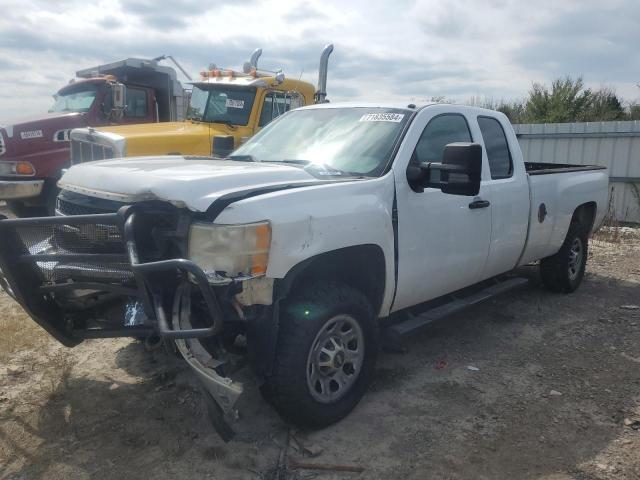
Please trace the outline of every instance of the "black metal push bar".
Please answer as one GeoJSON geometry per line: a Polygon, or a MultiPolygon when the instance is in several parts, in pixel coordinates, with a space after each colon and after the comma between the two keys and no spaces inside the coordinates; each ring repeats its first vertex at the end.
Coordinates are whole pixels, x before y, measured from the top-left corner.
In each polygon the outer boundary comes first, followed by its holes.
{"type": "Polygon", "coordinates": [[[154,332],[148,327],[133,326],[114,329],[69,330],[65,311],[45,294],[52,292],[93,289],[119,295],[139,298],[148,313],[152,313],[156,321],[155,330],[160,336],[173,339],[200,338],[216,335],[223,329],[223,315],[219,304],[205,273],[193,262],[183,258],[162,260],[150,262],[140,262],[135,237],[135,218],[138,213],[135,206],[124,206],[115,213],[0,220],[0,283],[25,309],[31,317],[65,345],[71,346],[86,338],[102,338],[128,336],[137,336],[154,332]],[[82,226],[116,226],[121,237],[125,253],[120,254],[102,253],[72,253],[64,252],[51,254],[30,252],[17,231],[21,228],[55,226],[60,225],[78,227],[78,234],[82,235],[82,226]],[[167,318],[162,293],[154,286],[153,275],[166,271],[180,272],[196,284],[203,297],[211,322],[210,327],[173,330],[167,318]],[[103,281],[99,278],[82,281],[68,281],[64,283],[44,282],[38,272],[38,262],[42,263],[69,262],[107,264],[113,263],[124,264],[130,269],[136,286],[103,281]]]}

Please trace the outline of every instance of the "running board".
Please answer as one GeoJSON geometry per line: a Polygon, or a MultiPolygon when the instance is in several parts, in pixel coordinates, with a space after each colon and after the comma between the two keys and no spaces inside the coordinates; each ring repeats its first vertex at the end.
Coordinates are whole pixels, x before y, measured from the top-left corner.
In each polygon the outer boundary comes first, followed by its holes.
{"type": "Polygon", "coordinates": [[[482,290],[470,294],[466,296],[458,296],[452,295],[452,300],[446,303],[433,308],[418,315],[413,315],[410,311],[408,319],[392,325],[385,329],[382,336],[385,346],[392,350],[403,350],[401,343],[402,338],[408,335],[413,334],[425,328],[433,322],[454,314],[479,303],[503,293],[528,284],[529,279],[521,277],[512,277],[494,284],[482,290]]]}

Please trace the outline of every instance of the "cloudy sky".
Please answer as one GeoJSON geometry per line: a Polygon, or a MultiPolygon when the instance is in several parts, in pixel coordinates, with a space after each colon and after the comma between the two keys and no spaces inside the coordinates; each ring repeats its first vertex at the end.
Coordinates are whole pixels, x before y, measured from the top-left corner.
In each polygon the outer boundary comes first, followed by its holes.
{"type": "Polygon", "coordinates": [[[0,0],[0,119],[47,111],[52,95],[80,69],[130,56],[151,57],[171,53],[194,75],[211,62],[227,67],[239,67],[255,47],[262,47],[261,67],[283,67],[287,75],[315,82],[320,51],[327,42],[336,44],[329,68],[328,92],[330,100],[367,99],[396,99],[418,101],[441,95],[461,102],[473,96],[512,99],[524,96],[533,81],[548,82],[561,74],[582,75],[589,86],[611,85],[626,100],[640,99],[640,56],[637,52],[640,41],[640,2],[636,0],[474,0],[402,0],[386,1],[214,0],[174,0],[162,2],[151,0],[0,0]]]}

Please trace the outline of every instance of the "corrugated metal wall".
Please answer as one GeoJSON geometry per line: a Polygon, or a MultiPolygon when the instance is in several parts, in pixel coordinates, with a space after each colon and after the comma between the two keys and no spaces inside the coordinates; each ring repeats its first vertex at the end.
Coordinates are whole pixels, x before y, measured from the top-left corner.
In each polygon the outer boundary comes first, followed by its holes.
{"type": "Polygon", "coordinates": [[[603,165],[609,167],[610,183],[613,195],[617,220],[640,223],[640,121],[621,121],[619,122],[606,122],[539,124],[526,124],[514,125],[523,153],[525,161],[536,162],[603,165]]]}

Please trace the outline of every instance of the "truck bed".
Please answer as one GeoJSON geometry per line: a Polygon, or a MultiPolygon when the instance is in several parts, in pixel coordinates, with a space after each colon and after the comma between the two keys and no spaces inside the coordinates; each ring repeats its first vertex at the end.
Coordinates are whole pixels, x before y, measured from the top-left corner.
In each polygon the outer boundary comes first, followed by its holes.
{"type": "Polygon", "coordinates": [[[526,172],[530,175],[542,175],[558,173],[572,172],[596,170],[607,169],[603,166],[593,165],[557,164],[553,163],[525,162],[525,166],[526,172]]]}

